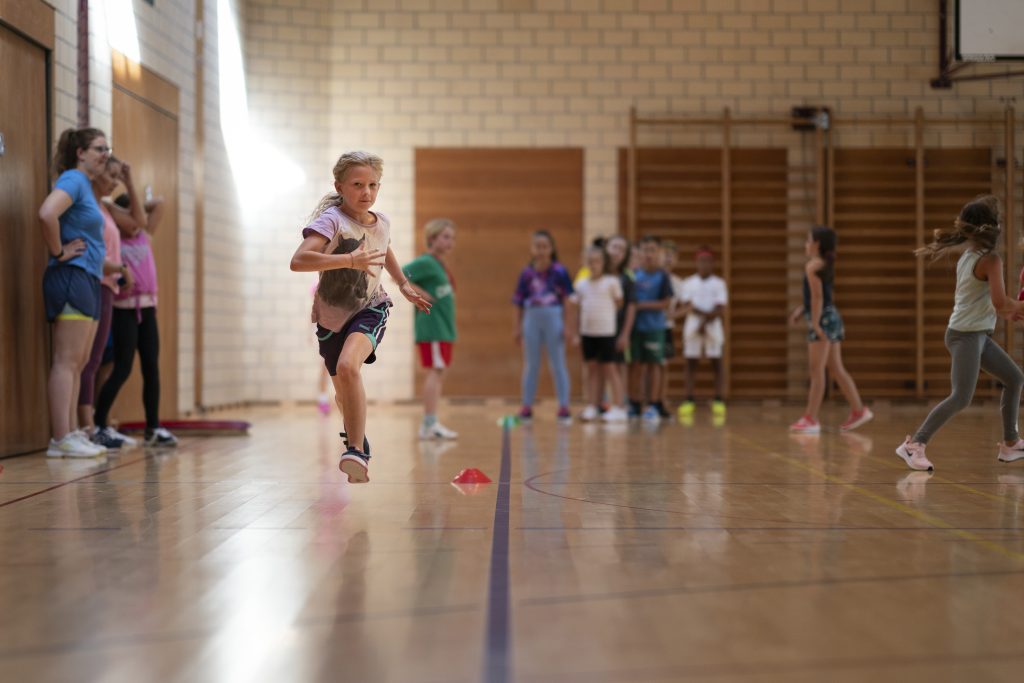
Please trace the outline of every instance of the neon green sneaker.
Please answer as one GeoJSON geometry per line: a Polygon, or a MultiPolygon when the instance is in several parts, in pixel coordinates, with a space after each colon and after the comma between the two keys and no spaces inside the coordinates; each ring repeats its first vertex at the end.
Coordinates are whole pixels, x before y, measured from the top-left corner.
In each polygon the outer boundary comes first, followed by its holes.
{"type": "Polygon", "coordinates": [[[712,414],[715,416],[724,416],[726,412],[726,405],[723,401],[717,400],[712,402],[712,414]]]}
{"type": "Polygon", "coordinates": [[[680,418],[685,417],[692,417],[695,411],[695,403],[692,401],[684,401],[678,406],[677,413],[680,418]]]}

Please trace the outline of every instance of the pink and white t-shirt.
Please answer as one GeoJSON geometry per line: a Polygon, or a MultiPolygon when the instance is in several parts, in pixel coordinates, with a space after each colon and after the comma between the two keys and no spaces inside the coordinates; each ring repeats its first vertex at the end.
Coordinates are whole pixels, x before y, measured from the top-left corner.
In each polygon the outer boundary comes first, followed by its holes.
{"type": "MultiPolygon", "coordinates": [[[[99,207],[104,220],[104,230],[103,237],[106,251],[105,260],[116,265],[122,265],[121,248],[121,236],[114,219],[105,205],[99,201],[99,207]]],[[[121,273],[111,273],[105,275],[101,281],[103,285],[112,291],[115,295],[119,293],[119,287],[117,283],[121,276],[121,273]]]]}
{"type": "MultiPolygon", "coordinates": [[[[303,239],[317,233],[329,240],[322,252],[326,254],[333,253],[342,239],[363,240],[363,247],[368,251],[377,250],[385,254],[390,246],[390,222],[384,214],[370,212],[377,219],[373,225],[364,225],[349,217],[337,207],[329,207],[302,230],[303,239]]],[[[312,321],[329,330],[339,332],[354,314],[369,306],[375,307],[390,301],[381,283],[384,266],[374,266],[367,275],[364,295],[361,287],[351,287],[350,296],[345,297],[345,304],[329,303],[324,300],[319,288],[313,302],[312,321]]],[[[324,271],[320,277],[322,284],[325,277],[336,277],[348,269],[341,269],[342,272],[324,271]]]]}

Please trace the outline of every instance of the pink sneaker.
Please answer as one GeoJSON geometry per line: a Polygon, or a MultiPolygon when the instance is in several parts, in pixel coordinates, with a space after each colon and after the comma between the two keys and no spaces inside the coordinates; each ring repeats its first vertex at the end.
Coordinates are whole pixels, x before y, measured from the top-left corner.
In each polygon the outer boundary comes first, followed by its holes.
{"type": "Polygon", "coordinates": [[[855,429],[870,421],[874,416],[872,411],[865,405],[859,412],[851,411],[850,415],[846,421],[840,427],[840,431],[844,432],[855,429]]]}
{"type": "Polygon", "coordinates": [[[329,415],[331,411],[331,407],[330,402],[326,399],[322,398],[318,400],[318,409],[321,414],[325,416],[329,415]]]}
{"type": "Polygon", "coordinates": [[[790,432],[804,434],[816,434],[820,433],[820,425],[817,421],[806,415],[805,415],[789,426],[790,432]]]}
{"type": "Polygon", "coordinates": [[[1012,462],[1017,460],[1024,459],[1024,440],[1018,439],[1016,443],[1012,446],[1006,446],[1005,443],[1000,443],[999,449],[998,460],[1004,462],[1012,462]]]}
{"type": "Polygon", "coordinates": [[[898,457],[902,459],[910,469],[921,471],[933,471],[935,466],[928,460],[925,454],[925,444],[911,441],[911,437],[907,436],[904,442],[895,451],[898,457]]]}

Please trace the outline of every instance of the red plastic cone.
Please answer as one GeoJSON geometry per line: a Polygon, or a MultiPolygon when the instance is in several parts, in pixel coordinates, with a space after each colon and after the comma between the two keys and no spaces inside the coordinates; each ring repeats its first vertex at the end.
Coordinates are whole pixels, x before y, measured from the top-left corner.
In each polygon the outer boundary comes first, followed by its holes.
{"type": "Polygon", "coordinates": [[[453,479],[452,483],[457,484],[475,484],[490,483],[493,481],[477,468],[468,468],[463,470],[453,479]]]}
{"type": "Polygon", "coordinates": [[[468,496],[474,496],[485,491],[485,484],[476,483],[468,484],[453,483],[450,484],[463,495],[468,496]]]}

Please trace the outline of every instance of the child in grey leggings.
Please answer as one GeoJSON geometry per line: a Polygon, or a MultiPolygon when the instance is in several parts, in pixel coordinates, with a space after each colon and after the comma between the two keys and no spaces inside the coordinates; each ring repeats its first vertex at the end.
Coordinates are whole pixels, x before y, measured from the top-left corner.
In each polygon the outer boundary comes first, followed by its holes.
{"type": "Polygon", "coordinates": [[[994,252],[1000,233],[998,205],[994,197],[984,195],[965,205],[951,230],[936,232],[934,242],[915,253],[935,257],[959,245],[967,245],[958,261],[954,307],[945,336],[945,344],[951,355],[951,395],[934,407],[916,433],[896,449],[896,453],[913,470],[934,470],[925,453],[926,445],[935,432],[972,401],[979,370],[984,370],[998,379],[1003,385],[1001,404],[1004,443],[1000,444],[998,460],[1008,462],[1024,458],[1024,441],[1019,438],[1018,417],[1024,374],[1014,361],[991,338],[998,316],[1016,319],[1022,315],[1022,304],[1006,297],[1001,257],[994,252]]]}

